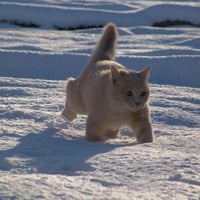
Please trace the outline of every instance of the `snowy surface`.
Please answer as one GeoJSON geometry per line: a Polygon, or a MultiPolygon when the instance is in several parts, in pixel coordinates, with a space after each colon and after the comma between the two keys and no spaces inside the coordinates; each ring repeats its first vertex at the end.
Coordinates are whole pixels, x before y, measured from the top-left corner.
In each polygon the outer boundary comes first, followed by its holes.
{"type": "Polygon", "coordinates": [[[198,27],[184,26],[165,28],[159,28],[151,27],[152,23],[164,20],[186,20],[200,25],[200,1],[184,2],[133,1],[105,1],[33,1],[14,0],[0,2],[0,20],[5,22],[0,24],[0,199],[124,199],[167,199],[188,199],[195,200],[200,198],[200,73],[200,32],[198,27]],[[98,39],[101,32],[100,28],[72,31],[55,31],[55,26],[97,25],[106,23],[113,20],[119,27],[120,36],[117,53],[117,60],[129,68],[142,69],[148,65],[152,66],[150,81],[151,95],[150,102],[155,133],[155,142],[148,144],[137,144],[133,134],[124,128],[117,139],[108,141],[104,143],[91,143],[86,141],[84,135],[86,116],[80,116],[70,124],[64,121],[60,115],[64,106],[65,94],[65,79],[70,76],[76,77],[84,67],[94,45],[98,39]],[[41,26],[37,29],[27,29],[8,24],[5,20],[14,20],[36,23],[41,26]]]}

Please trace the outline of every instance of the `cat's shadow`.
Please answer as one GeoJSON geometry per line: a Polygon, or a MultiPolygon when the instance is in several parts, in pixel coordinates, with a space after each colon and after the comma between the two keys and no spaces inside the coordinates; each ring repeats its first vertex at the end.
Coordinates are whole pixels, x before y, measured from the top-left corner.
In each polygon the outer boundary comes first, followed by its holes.
{"type": "Polygon", "coordinates": [[[93,143],[86,141],[83,136],[71,136],[64,138],[56,134],[58,130],[54,128],[48,128],[39,133],[31,133],[21,138],[18,145],[13,148],[6,150],[0,151],[0,170],[15,172],[32,173],[57,174],[75,175],[80,173],[83,171],[92,171],[96,169],[92,166],[91,167],[90,159],[94,156],[108,152],[120,147],[131,145],[131,146],[136,145],[133,139],[133,143],[126,144],[124,143],[111,144],[109,143],[93,143]]]}

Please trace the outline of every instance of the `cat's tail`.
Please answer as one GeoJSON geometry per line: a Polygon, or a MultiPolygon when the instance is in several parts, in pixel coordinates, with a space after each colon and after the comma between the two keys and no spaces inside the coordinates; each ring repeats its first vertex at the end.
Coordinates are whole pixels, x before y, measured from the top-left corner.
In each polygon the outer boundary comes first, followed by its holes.
{"type": "Polygon", "coordinates": [[[115,52],[117,41],[118,34],[116,26],[112,23],[108,23],[104,28],[103,34],[102,35],[94,50],[90,59],[86,67],[83,71],[83,73],[89,71],[95,63],[102,60],[115,60],[115,52]]]}

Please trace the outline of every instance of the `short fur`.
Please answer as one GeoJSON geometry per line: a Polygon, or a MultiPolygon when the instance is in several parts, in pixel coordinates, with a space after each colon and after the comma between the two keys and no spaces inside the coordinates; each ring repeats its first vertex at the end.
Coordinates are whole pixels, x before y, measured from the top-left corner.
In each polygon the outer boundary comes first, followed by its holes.
{"type": "Polygon", "coordinates": [[[147,68],[140,72],[129,70],[122,65],[114,61],[116,45],[118,34],[115,24],[109,23],[105,28],[102,36],[97,44],[95,49],[86,67],[77,79],[71,78],[67,79],[66,94],[66,100],[65,107],[62,114],[67,120],[72,120],[77,117],[77,114],[88,114],[86,128],[86,138],[90,141],[103,141],[108,138],[112,138],[116,137],[121,127],[128,126],[135,132],[138,143],[153,142],[153,133],[148,103],[149,95],[148,79],[150,68],[147,68]]]}

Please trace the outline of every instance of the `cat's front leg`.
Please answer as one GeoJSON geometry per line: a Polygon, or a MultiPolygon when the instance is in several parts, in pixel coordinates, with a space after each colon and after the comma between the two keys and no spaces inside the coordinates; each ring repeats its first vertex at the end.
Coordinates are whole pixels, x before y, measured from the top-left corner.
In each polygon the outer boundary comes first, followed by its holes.
{"type": "Polygon", "coordinates": [[[153,133],[152,126],[150,122],[147,123],[138,125],[139,126],[135,128],[137,142],[140,143],[148,143],[153,142],[153,133]]]}
{"type": "Polygon", "coordinates": [[[119,132],[119,130],[110,129],[106,129],[108,130],[105,130],[104,135],[109,138],[112,139],[116,138],[119,132]]]}
{"type": "Polygon", "coordinates": [[[98,142],[105,141],[106,139],[103,133],[104,133],[104,128],[100,122],[99,124],[99,122],[92,119],[91,121],[89,117],[87,120],[86,129],[86,139],[89,141],[94,142],[98,142]]]}
{"type": "Polygon", "coordinates": [[[135,133],[136,134],[136,138],[138,143],[148,143],[153,142],[153,130],[151,121],[148,108],[144,108],[146,109],[138,113],[136,117],[135,114],[131,121],[131,127],[135,133]]]}

